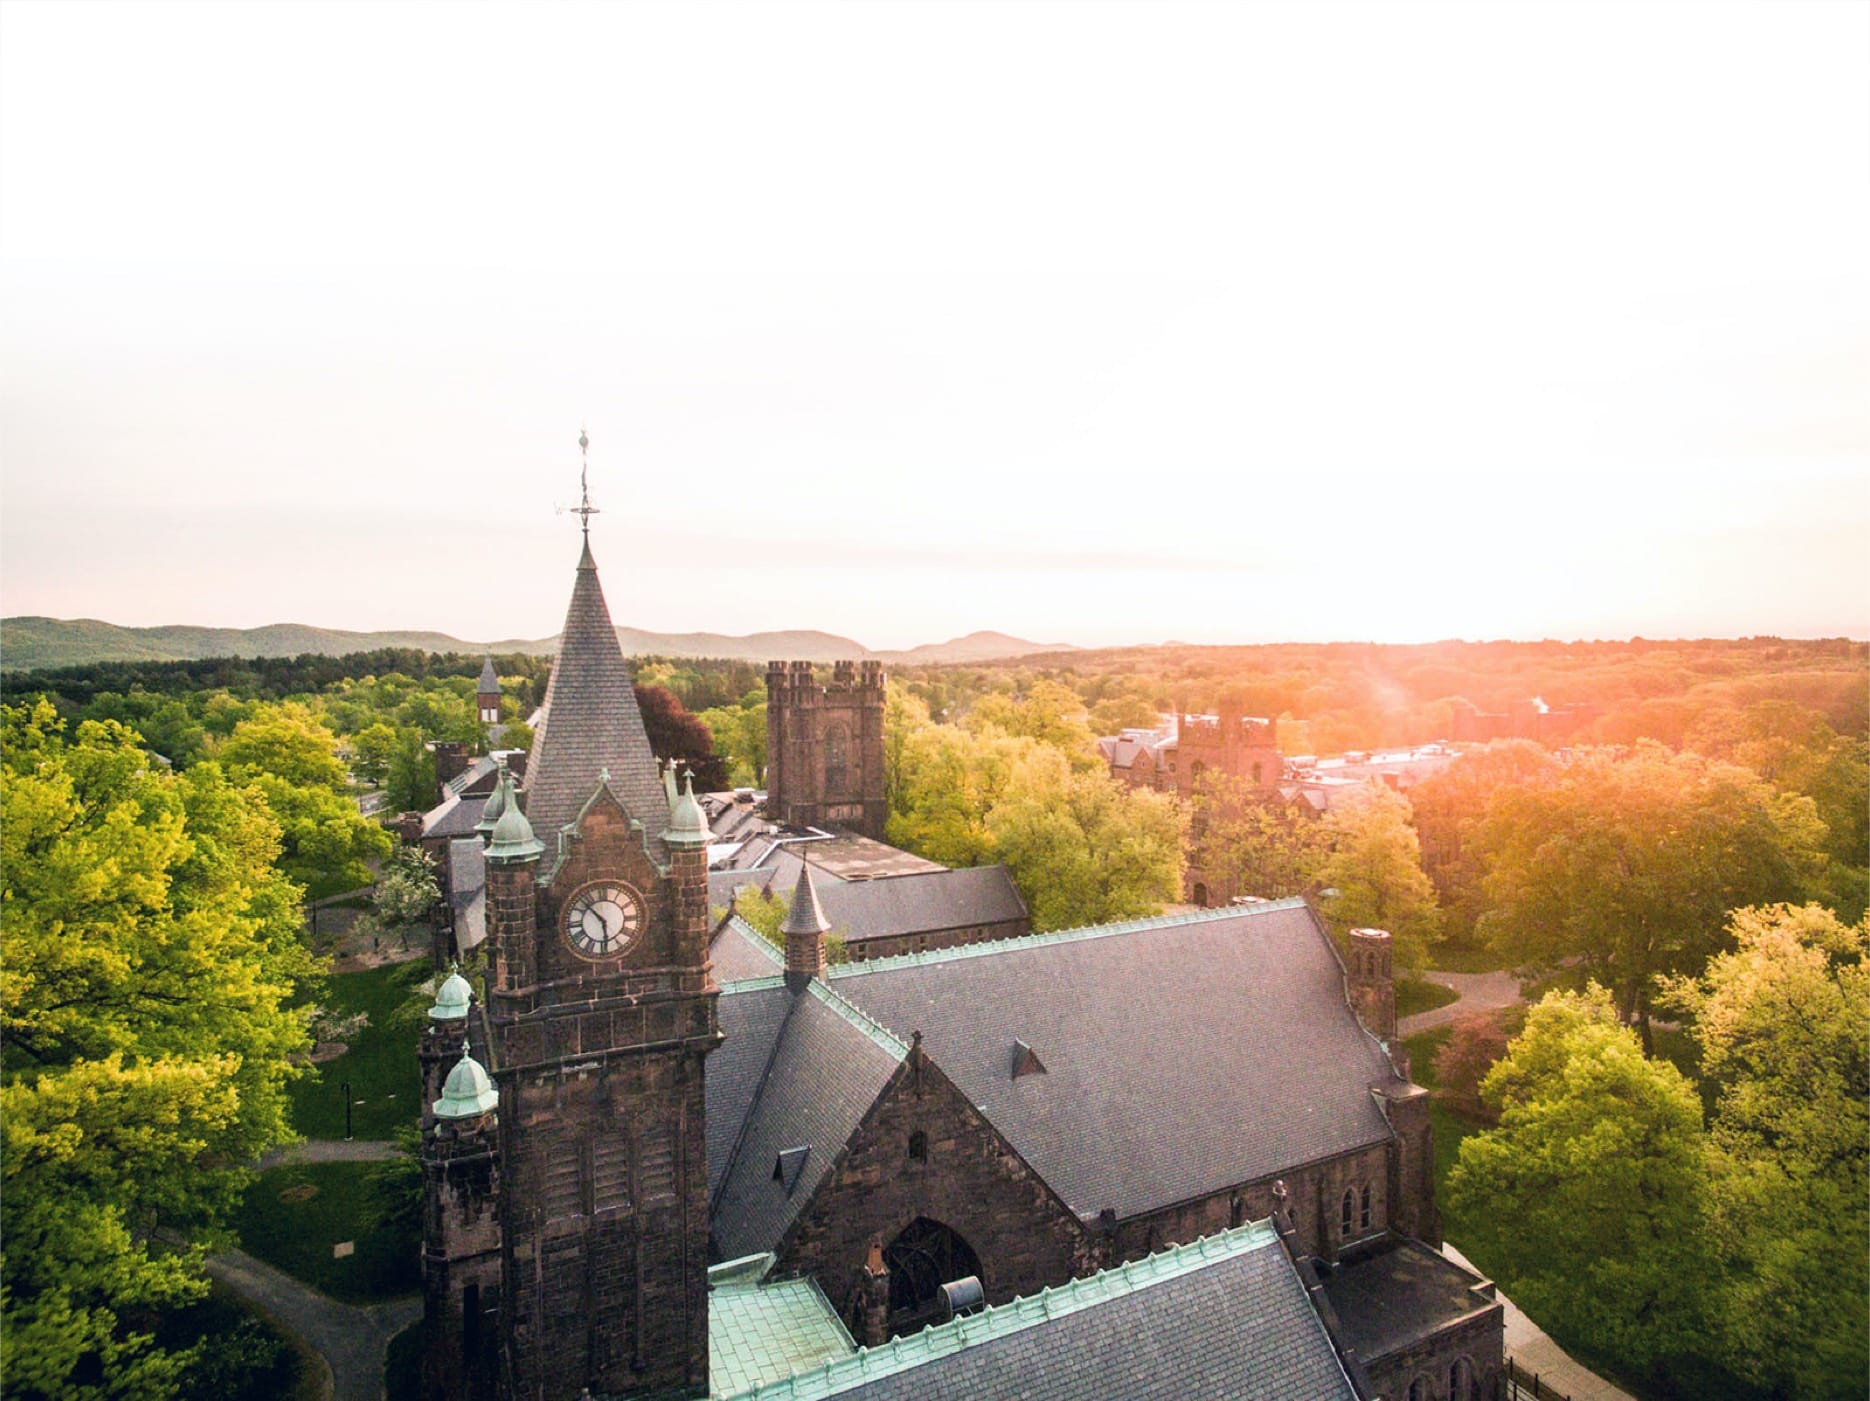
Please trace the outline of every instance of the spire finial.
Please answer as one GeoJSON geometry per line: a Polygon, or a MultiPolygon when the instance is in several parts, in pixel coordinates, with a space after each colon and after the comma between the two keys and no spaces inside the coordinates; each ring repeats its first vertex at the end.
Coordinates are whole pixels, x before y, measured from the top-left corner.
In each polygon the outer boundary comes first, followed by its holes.
{"type": "Polygon", "coordinates": [[[599,509],[591,505],[588,488],[588,450],[589,442],[587,433],[582,426],[578,442],[581,450],[581,505],[574,509],[574,513],[580,515],[583,534],[588,543],[589,519],[591,515],[599,513],[599,509]]]}

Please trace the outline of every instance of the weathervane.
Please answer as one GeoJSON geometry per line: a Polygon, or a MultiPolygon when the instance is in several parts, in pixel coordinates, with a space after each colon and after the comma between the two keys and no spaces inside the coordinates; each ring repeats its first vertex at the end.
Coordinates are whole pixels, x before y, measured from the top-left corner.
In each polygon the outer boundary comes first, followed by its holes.
{"type": "Polygon", "coordinates": [[[581,505],[571,509],[571,513],[581,516],[581,527],[588,542],[589,520],[591,515],[600,513],[599,509],[590,504],[588,486],[588,435],[582,426],[578,442],[581,450],[581,505]]]}

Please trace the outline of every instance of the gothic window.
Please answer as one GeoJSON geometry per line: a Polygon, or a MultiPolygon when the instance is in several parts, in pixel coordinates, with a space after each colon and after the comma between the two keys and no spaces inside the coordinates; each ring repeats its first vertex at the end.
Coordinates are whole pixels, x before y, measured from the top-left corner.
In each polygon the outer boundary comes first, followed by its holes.
{"type": "Polygon", "coordinates": [[[1340,1235],[1348,1238],[1353,1228],[1355,1204],[1355,1192],[1351,1189],[1347,1189],[1343,1194],[1341,1201],[1340,1220],[1340,1235]]]}
{"type": "Polygon", "coordinates": [[[1193,888],[1193,903],[1204,908],[1208,906],[1208,890],[1204,883],[1196,882],[1193,888]]]}
{"type": "Polygon", "coordinates": [[[850,786],[849,763],[849,733],[842,723],[831,723],[824,732],[824,777],[826,798],[846,797],[850,786]]]}
{"type": "Polygon", "coordinates": [[[1419,1376],[1411,1381],[1408,1393],[1408,1401],[1433,1401],[1430,1384],[1426,1378],[1419,1376]]]}
{"type": "Polygon", "coordinates": [[[1471,1361],[1465,1356],[1456,1359],[1449,1371],[1449,1401],[1479,1401],[1479,1392],[1476,1382],[1476,1375],[1471,1361]]]}
{"type": "Polygon", "coordinates": [[[1359,1227],[1363,1230],[1369,1230],[1372,1224],[1371,1193],[1369,1185],[1362,1185],[1359,1189],[1359,1227]]]}
{"type": "Polygon", "coordinates": [[[1245,1202],[1243,1196],[1235,1193],[1230,1200],[1230,1227],[1239,1227],[1245,1222],[1245,1202]]]}
{"type": "Polygon", "coordinates": [[[919,1130],[913,1132],[909,1135],[907,1152],[910,1159],[916,1161],[926,1161],[928,1156],[928,1142],[926,1133],[919,1130]]]}
{"type": "Polygon", "coordinates": [[[979,1259],[964,1239],[942,1223],[918,1217],[885,1249],[884,1258],[889,1271],[891,1312],[900,1329],[914,1326],[919,1317],[932,1314],[939,1303],[942,1284],[982,1273],[979,1259]]]}

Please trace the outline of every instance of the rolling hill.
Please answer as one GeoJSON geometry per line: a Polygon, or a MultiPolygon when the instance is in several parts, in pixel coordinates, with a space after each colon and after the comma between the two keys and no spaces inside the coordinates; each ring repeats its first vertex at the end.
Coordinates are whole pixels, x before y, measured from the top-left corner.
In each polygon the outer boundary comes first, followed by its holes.
{"type": "MultiPolygon", "coordinates": [[[[124,627],[93,619],[64,620],[31,616],[0,619],[0,668],[11,671],[39,670],[107,661],[165,661],[220,657],[279,657],[305,654],[338,655],[387,648],[408,648],[430,652],[551,654],[558,639],[470,641],[433,631],[350,631],[287,623],[247,629],[186,626],[124,627]]],[[[852,639],[820,631],[790,630],[734,636],[704,632],[669,635],[620,625],[616,631],[625,654],[683,657],[720,657],[758,661],[781,658],[823,662],[846,658],[922,664],[994,660],[1068,648],[1069,644],[1038,644],[996,632],[983,632],[903,651],[873,651],[852,639]]]]}

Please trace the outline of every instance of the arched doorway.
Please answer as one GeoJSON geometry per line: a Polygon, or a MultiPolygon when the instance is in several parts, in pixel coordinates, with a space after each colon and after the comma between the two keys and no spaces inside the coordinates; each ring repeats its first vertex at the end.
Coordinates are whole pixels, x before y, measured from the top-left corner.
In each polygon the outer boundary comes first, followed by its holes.
{"type": "Polygon", "coordinates": [[[1194,904],[1204,908],[1208,907],[1208,891],[1205,883],[1195,882],[1192,894],[1194,904]]]}
{"type": "Polygon", "coordinates": [[[920,1216],[908,1225],[883,1252],[890,1279],[890,1326],[892,1333],[910,1332],[939,1317],[942,1305],[941,1285],[966,1277],[982,1274],[978,1257],[962,1237],[944,1224],[920,1216]]]}

